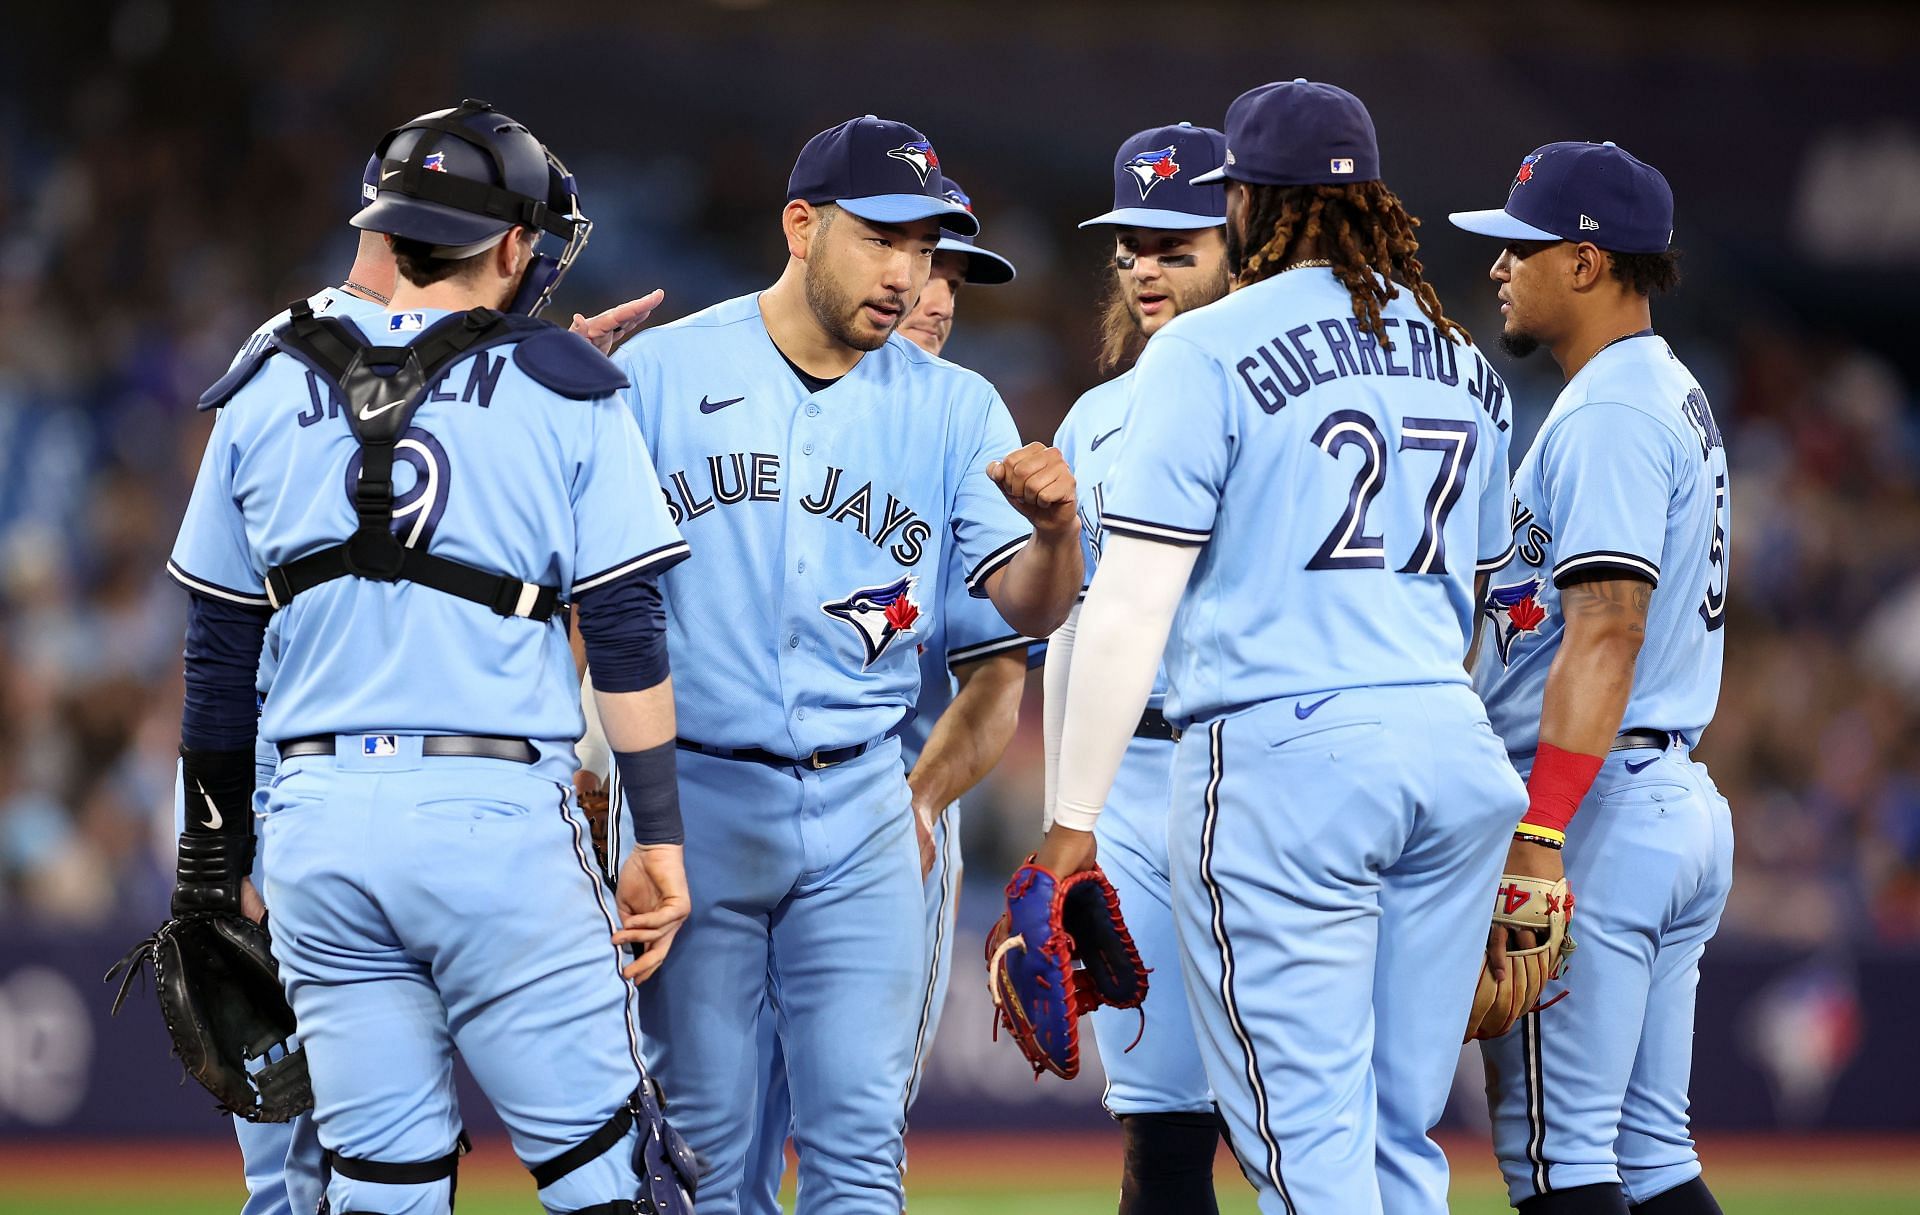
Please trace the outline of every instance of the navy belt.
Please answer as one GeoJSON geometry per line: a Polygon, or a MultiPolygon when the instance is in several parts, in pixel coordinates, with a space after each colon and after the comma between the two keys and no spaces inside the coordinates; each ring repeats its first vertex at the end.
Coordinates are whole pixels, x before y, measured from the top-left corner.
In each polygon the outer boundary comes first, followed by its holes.
{"type": "Polygon", "coordinates": [[[1647,748],[1664,750],[1672,745],[1673,737],[1669,732],[1649,729],[1630,729],[1619,732],[1609,750],[1618,751],[1647,748]]]}
{"type": "Polygon", "coordinates": [[[1134,732],[1134,738],[1167,741],[1178,741],[1182,733],[1168,721],[1161,709],[1148,708],[1144,712],[1134,732]]]}
{"type": "Polygon", "coordinates": [[[844,747],[818,750],[805,757],[789,757],[757,747],[735,748],[712,746],[684,738],[675,738],[677,748],[719,758],[757,763],[774,767],[797,767],[819,770],[835,767],[857,758],[885,742],[893,735],[885,734],[869,741],[844,747]]]}
{"type": "MultiPolygon", "coordinates": [[[[430,735],[422,737],[423,756],[484,758],[531,764],[538,759],[537,749],[525,738],[476,735],[430,735]]],[[[283,741],[277,745],[281,760],[307,756],[331,756],[336,754],[336,735],[317,735],[283,741]]],[[[368,732],[364,737],[383,738],[380,732],[368,732]]]]}

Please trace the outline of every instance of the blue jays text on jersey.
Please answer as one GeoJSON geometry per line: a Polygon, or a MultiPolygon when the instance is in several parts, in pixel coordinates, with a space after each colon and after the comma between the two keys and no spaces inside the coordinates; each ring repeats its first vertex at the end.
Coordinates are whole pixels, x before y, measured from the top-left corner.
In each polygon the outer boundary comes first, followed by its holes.
{"type": "Polygon", "coordinates": [[[1025,545],[1032,529],[984,474],[985,465],[1019,446],[1011,416],[984,378],[921,352],[897,334],[819,392],[804,385],[768,336],[755,296],[748,295],[638,336],[615,359],[633,382],[627,395],[654,456],[668,509],[704,554],[664,580],[681,736],[709,746],[756,747],[795,757],[875,739],[897,726],[919,691],[917,653],[940,606],[941,564],[952,547],[973,596],[985,595],[984,581],[1025,545]]]}
{"type": "MultiPolygon", "coordinates": [[[[601,363],[608,385],[583,399],[563,399],[534,374],[543,359],[530,345],[572,340],[557,331],[457,360],[433,387],[396,447],[394,522],[404,543],[571,593],[640,571],[665,569],[688,551],[652,490],[658,482],[631,417],[611,393],[614,371],[601,363]]],[[[570,744],[582,727],[573,665],[562,623],[503,618],[487,608],[409,583],[341,578],[302,594],[276,614],[279,663],[260,723],[267,739],[363,732],[495,734],[570,744]]],[[[189,590],[266,607],[265,570],[346,538],[356,526],[350,490],[360,453],[340,409],[294,356],[270,357],[217,416],[169,569],[189,590]]],[[[388,313],[382,342],[408,344],[445,311],[388,313]]]]}
{"type": "Polygon", "coordinates": [[[1715,711],[1722,668],[1729,527],[1727,465],[1724,442],[1704,392],[1664,340],[1648,330],[1604,347],[1564,387],[1517,472],[1509,524],[1515,554],[1493,577],[1486,610],[1489,626],[1474,676],[1496,730],[1516,757],[1534,752],[1547,674],[1564,634],[1560,587],[1572,576],[1633,577],[1655,584],[1623,728],[1676,732],[1694,745],[1715,711]]]}
{"type": "Polygon", "coordinates": [[[1134,372],[1119,458],[1100,496],[1108,532],[1203,547],[1173,627],[1166,658],[1169,717],[1190,723],[1263,701],[1360,686],[1465,682],[1462,659],[1472,634],[1474,573],[1504,564],[1508,553],[1507,472],[1510,422],[1504,385],[1478,353],[1439,334],[1403,290],[1382,309],[1391,349],[1357,326],[1347,289],[1327,269],[1301,268],[1273,276],[1172,321],[1149,342],[1134,372]]]}

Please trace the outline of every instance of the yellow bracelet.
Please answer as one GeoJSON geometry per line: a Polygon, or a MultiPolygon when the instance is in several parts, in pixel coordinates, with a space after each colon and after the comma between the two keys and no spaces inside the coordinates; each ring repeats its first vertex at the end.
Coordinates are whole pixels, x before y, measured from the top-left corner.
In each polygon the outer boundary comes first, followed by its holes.
{"type": "Polygon", "coordinates": [[[1557,848],[1563,847],[1566,839],[1564,831],[1524,822],[1515,827],[1515,837],[1557,848]]]}

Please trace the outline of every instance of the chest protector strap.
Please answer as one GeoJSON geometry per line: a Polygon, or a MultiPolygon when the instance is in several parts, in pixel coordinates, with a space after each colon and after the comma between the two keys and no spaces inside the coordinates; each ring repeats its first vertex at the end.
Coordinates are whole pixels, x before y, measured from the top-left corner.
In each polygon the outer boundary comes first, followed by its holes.
{"type": "Polygon", "coordinates": [[[514,326],[497,311],[477,308],[435,323],[410,346],[373,346],[335,318],[316,316],[304,302],[292,306],[290,320],[274,333],[274,342],[334,384],[345,403],[347,420],[361,453],[361,470],[352,495],[358,526],[348,539],[268,570],[265,590],[276,611],[315,586],[346,576],[389,582],[406,580],[486,607],[499,615],[548,622],[559,607],[560,590],[496,573],[402,544],[392,531],[394,504],[393,468],[397,444],[430,387],[451,364],[476,350],[517,336],[514,326]]]}

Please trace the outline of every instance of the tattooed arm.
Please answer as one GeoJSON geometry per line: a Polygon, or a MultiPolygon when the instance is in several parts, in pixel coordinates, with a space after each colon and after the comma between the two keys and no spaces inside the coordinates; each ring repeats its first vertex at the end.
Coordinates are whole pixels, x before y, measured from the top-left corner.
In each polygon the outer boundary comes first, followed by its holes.
{"type": "Polygon", "coordinates": [[[1564,639],[1548,673],[1540,723],[1540,740],[1574,753],[1605,756],[1622,726],[1638,656],[1643,640],[1653,585],[1631,576],[1571,582],[1561,589],[1561,608],[1565,624],[1564,639]]]}

